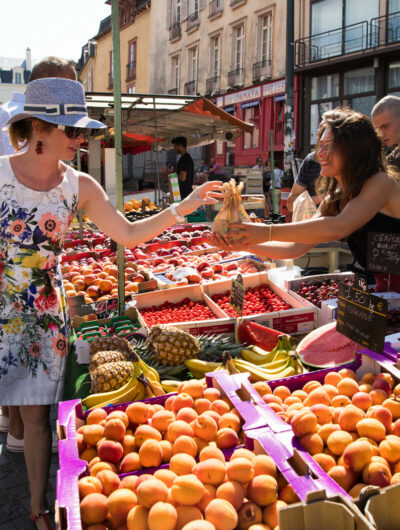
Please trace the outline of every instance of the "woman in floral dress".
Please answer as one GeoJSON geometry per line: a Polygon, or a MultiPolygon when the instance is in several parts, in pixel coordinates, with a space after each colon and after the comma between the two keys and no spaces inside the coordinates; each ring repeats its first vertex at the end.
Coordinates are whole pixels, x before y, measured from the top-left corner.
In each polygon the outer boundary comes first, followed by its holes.
{"type": "Polygon", "coordinates": [[[28,145],[26,152],[0,158],[0,404],[11,406],[18,406],[24,423],[25,455],[31,494],[31,516],[38,528],[51,528],[49,514],[46,509],[45,494],[50,464],[51,432],[49,418],[50,405],[57,402],[61,397],[68,345],[69,321],[59,262],[59,256],[69,224],[79,207],[102,230],[113,239],[130,248],[157,235],[202,205],[214,203],[220,196],[217,192],[220,183],[208,183],[198,188],[176,207],[172,207],[149,219],[132,223],[116,210],[98,183],[88,175],[76,171],[62,162],[74,159],[85,132],[105,126],[88,117],[83,89],[78,82],[59,78],[45,78],[28,83],[24,112],[12,117],[9,133],[15,149],[28,145]]]}

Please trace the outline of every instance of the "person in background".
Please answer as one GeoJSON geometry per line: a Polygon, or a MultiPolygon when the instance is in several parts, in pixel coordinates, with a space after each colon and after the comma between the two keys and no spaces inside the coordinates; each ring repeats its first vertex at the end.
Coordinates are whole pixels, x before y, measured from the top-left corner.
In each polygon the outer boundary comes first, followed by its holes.
{"type": "MultiPolygon", "coordinates": [[[[24,439],[23,422],[18,407],[2,407],[0,418],[0,432],[8,432],[7,436],[6,447],[9,452],[24,452],[24,439]]],[[[43,59],[34,66],[31,72],[30,81],[37,79],[52,77],[62,77],[76,81],[76,74],[73,62],[54,56],[50,56],[43,59]]],[[[11,144],[7,129],[3,126],[15,115],[23,112],[25,97],[24,93],[14,92],[10,101],[0,106],[0,156],[13,154],[15,152],[14,148],[11,144]]],[[[57,440],[53,445],[53,450],[57,451],[57,440]]]]}
{"type": "Polygon", "coordinates": [[[172,142],[175,152],[180,155],[176,170],[178,177],[181,199],[185,198],[193,191],[194,169],[194,165],[192,157],[187,151],[187,139],[182,136],[173,139],[172,142]]]}
{"type": "Polygon", "coordinates": [[[320,203],[321,199],[316,192],[315,188],[315,184],[319,176],[321,167],[316,157],[316,152],[314,151],[306,156],[300,167],[298,175],[289,195],[287,202],[287,209],[292,212],[293,210],[294,201],[305,191],[309,193],[313,201],[317,205],[320,203]]]}
{"type": "MultiPolygon", "coordinates": [[[[274,171],[274,175],[275,193],[276,212],[277,214],[280,210],[281,190],[281,180],[284,176],[284,173],[281,167],[280,161],[275,163],[274,171]]],[[[274,192],[273,188],[271,190],[272,205],[273,206],[274,203],[272,195],[274,192]]],[[[274,208],[272,207],[272,212],[273,210],[274,212],[274,208]]]]}
{"type": "Polygon", "coordinates": [[[207,181],[207,166],[204,161],[205,160],[201,160],[200,166],[198,168],[196,174],[195,185],[199,185],[207,181]]]}
{"type": "Polygon", "coordinates": [[[253,170],[260,171],[262,172],[263,170],[262,160],[259,156],[256,160],[256,164],[252,167],[253,170]]]}
{"type": "Polygon", "coordinates": [[[209,175],[208,179],[211,181],[212,180],[221,180],[222,174],[222,168],[220,164],[213,158],[212,158],[210,163],[209,170],[209,175]]]}
{"type": "Polygon", "coordinates": [[[396,146],[388,156],[387,159],[388,164],[395,166],[400,171],[400,100],[399,96],[389,95],[383,98],[373,107],[371,115],[373,123],[381,136],[383,141],[388,147],[392,147],[396,146]]]}

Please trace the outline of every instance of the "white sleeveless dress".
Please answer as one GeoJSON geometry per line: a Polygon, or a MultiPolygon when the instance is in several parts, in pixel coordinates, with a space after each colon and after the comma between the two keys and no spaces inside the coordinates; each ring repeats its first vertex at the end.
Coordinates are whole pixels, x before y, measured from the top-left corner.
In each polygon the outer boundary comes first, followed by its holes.
{"type": "Polygon", "coordinates": [[[69,319],[59,260],[59,256],[63,247],[65,234],[71,221],[77,210],[79,174],[68,166],[62,183],[49,191],[35,191],[25,186],[16,179],[8,156],[1,156],[0,161],[0,405],[41,405],[57,403],[62,397],[63,382],[69,343],[69,319]]]}

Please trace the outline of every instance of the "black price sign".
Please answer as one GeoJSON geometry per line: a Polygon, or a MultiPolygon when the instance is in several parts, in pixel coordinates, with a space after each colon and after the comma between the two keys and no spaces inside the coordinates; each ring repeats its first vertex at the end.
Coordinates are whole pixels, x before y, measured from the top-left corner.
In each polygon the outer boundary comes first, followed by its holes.
{"type": "Polygon", "coordinates": [[[364,280],[357,278],[353,286],[343,283],[339,283],[338,298],[337,331],[354,341],[377,353],[382,353],[384,346],[387,323],[388,304],[386,300],[370,293],[364,280]]]}
{"type": "Polygon", "coordinates": [[[240,316],[242,316],[243,310],[245,291],[243,284],[243,279],[240,273],[236,278],[237,279],[232,278],[231,287],[230,305],[235,309],[240,316]]]}
{"type": "Polygon", "coordinates": [[[398,274],[400,270],[400,233],[395,233],[373,232],[368,235],[367,254],[367,269],[372,272],[379,273],[387,273],[398,274]]]}

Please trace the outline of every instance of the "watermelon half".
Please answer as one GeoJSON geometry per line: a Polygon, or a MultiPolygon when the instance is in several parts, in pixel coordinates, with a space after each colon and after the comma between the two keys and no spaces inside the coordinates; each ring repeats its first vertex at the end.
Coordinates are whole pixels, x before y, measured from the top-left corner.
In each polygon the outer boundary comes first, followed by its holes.
{"type": "Polygon", "coordinates": [[[297,352],[302,362],[310,366],[318,368],[326,368],[339,366],[353,361],[355,357],[355,350],[357,343],[349,339],[340,333],[336,331],[336,321],[313,330],[298,344],[297,352]]]}
{"type": "Polygon", "coordinates": [[[272,351],[278,343],[278,339],[282,334],[282,332],[268,328],[252,321],[246,320],[237,324],[235,331],[236,342],[240,344],[245,344],[257,346],[266,351],[272,351]]]}

